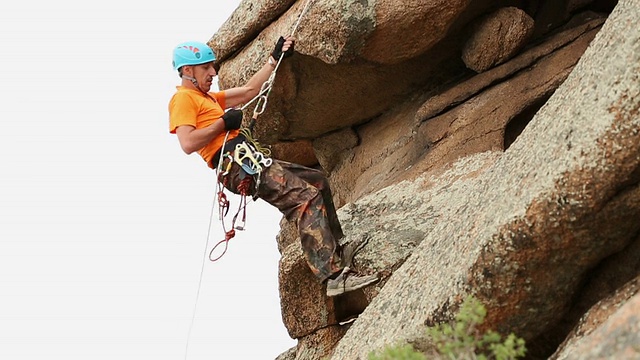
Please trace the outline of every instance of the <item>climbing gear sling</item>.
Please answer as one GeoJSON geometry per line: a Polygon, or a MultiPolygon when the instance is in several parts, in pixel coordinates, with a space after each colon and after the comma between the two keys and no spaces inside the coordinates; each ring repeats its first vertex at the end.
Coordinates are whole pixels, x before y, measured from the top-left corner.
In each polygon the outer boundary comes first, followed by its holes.
{"type": "Polygon", "coordinates": [[[212,249],[209,254],[210,261],[217,261],[227,252],[229,240],[235,236],[235,230],[244,230],[246,223],[246,211],[247,197],[251,195],[256,201],[262,171],[271,165],[273,161],[270,157],[270,150],[261,146],[258,142],[254,140],[246,129],[241,129],[241,136],[245,139],[235,145],[234,150],[220,154],[219,166],[217,172],[217,195],[219,212],[219,216],[225,236],[225,238],[217,243],[212,249]],[[230,229],[227,229],[224,219],[228,212],[230,204],[224,190],[229,186],[229,182],[230,171],[234,164],[239,166],[239,171],[242,178],[236,188],[237,193],[241,196],[239,206],[233,217],[230,229]],[[241,225],[235,225],[242,212],[241,225]],[[252,189],[252,182],[254,186],[252,189]]]}

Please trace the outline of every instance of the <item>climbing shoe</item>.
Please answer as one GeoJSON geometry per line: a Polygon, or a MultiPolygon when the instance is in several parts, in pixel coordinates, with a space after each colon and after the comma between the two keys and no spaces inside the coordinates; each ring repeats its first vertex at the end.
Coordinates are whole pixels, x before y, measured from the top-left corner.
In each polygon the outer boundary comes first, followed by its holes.
{"type": "Polygon", "coordinates": [[[362,276],[350,275],[347,273],[351,270],[346,266],[341,273],[334,279],[327,279],[327,296],[331,297],[362,288],[367,286],[377,281],[377,277],[372,275],[362,276]]]}

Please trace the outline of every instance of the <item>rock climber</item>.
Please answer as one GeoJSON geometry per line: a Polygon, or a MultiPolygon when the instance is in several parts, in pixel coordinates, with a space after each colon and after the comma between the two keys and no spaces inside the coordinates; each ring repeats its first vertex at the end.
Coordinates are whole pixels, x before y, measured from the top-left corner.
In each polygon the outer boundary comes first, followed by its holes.
{"type": "Polygon", "coordinates": [[[249,147],[249,141],[240,130],[243,119],[243,112],[236,108],[258,95],[264,82],[269,78],[277,63],[294,55],[294,37],[280,37],[266,63],[242,86],[210,93],[212,82],[218,71],[215,52],[206,44],[199,42],[187,42],[177,45],[173,50],[173,66],[182,80],[169,103],[169,132],[177,135],[182,150],[187,154],[197,152],[210,168],[219,171],[218,176],[226,189],[237,194],[243,193],[260,198],[277,208],[290,221],[296,221],[302,248],[307,264],[319,281],[325,283],[327,296],[335,296],[370,285],[379,279],[374,275],[360,276],[352,272],[341,257],[343,250],[338,241],[344,236],[335,210],[327,178],[319,170],[275,159],[254,175],[248,169],[252,166],[265,164],[248,164],[247,168],[233,158],[239,154],[234,150],[240,145],[244,152],[249,151],[249,159],[265,159],[264,154],[257,152],[255,146],[249,147]]]}

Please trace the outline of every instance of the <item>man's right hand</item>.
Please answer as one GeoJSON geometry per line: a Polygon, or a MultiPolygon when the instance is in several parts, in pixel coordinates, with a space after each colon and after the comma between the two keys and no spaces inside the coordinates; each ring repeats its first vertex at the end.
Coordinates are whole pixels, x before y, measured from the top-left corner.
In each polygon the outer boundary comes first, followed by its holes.
{"type": "Polygon", "coordinates": [[[295,41],[293,37],[289,37],[285,38],[281,36],[276,43],[275,47],[271,54],[271,55],[276,62],[280,60],[280,57],[285,58],[292,56],[294,53],[294,47],[295,41]]]}
{"type": "Polygon", "coordinates": [[[236,109],[229,109],[222,117],[225,124],[225,130],[234,130],[239,129],[242,123],[243,115],[242,110],[236,109]]]}

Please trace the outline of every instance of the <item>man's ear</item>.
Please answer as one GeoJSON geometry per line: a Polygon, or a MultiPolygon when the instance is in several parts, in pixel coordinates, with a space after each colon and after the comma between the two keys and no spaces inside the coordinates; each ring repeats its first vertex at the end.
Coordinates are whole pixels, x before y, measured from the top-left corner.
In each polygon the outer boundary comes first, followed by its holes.
{"type": "Polygon", "coordinates": [[[193,66],[189,65],[184,65],[182,68],[182,74],[192,77],[193,77],[193,66]]]}

